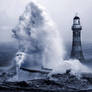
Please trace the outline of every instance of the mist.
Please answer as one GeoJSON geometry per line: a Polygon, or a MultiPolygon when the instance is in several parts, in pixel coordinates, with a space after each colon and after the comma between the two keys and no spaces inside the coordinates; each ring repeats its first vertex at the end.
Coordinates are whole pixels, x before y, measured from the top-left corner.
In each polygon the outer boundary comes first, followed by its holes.
{"type": "MultiPolygon", "coordinates": [[[[91,17],[92,15],[90,11],[92,10],[92,4],[91,6],[92,1],[90,0],[78,0],[76,1],[72,0],[66,1],[68,0],[57,0],[59,1],[55,0],[54,1],[52,0],[36,0],[37,2],[43,4],[41,5],[45,6],[48,12],[51,17],[55,22],[57,24],[58,28],[61,32],[60,34],[62,34],[62,37],[66,43],[66,41],[71,41],[72,39],[72,32],[71,30],[72,20],[75,15],[76,11],[78,13],[80,18],[81,18],[81,23],[83,27],[82,36],[82,41],[86,42],[86,43],[90,41],[92,42],[92,40],[90,39],[92,32],[91,33],[92,28],[91,23],[92,25],[91,17]]],[[[17,21],[19,17],[22,13],[24,10],[26,6],[31,0],[6,0],[8,1],[4,0],[1,0],[0,7],[1,5],[0,10],[0,21],[1,19],[0,25],[1,35],[0,37],[1,41],[7,42],[6,41],[8,40],[9,41],[13,40],[14,41],[14,39],[12,39],[11,35],[12,35],[11,31],[15,25],[16,25],[18,21],[17,21]]]]}
{"type": "Polygon", "coordinates": [[[91,69],[89,68],[78,60],[73,60],[69,59],[69,60],[64,59],[66,50],[65,50],[63,42],[63,40],[59,34],[60,34],[60,30],[57,30],[55,26],[57,26],[56,25],[49,16],[46,11],[42,6],[37,3],[33,2],[32,2],[28,4],[23,14],[20,16],[19,21],[15,28],[12,31],[14,35],[13,37],[18,41],[19,47],[18,53],[17,53],[14,61],[16,62],[19,71],[20,67],[32,68],[33,67],[43,67],[47,68],[52,69],[52,72],[49,74],[58,73],[62,74],[64,73],[68,70],[71,70],[71,73],[75,75],[76,74],[81,75],[79,74],[86,73],[91,73],[91,69]]]}
{"type": "Polygon", "coordinates": [[[51,66],[50,63],[51,62],[58,61],[62,58],[61,57],[63,58],[64,50],[64,48],[62,44],[63,44],[61,39],[59,38],[61,38],[59,34],[59,32],[56,28],[54,23],[51,19],[46,12],[46,10],[40,7],[42,7],[42,6],[38,4],[36,6],[36,3],[31,2],[26,8],[23,14],[21,15],[19,19],[20,19],[18,25],[13,29],[14,37],[14,38],[18,40],[19,48],[19,52],[23,52],[27,54],[26,56],[26,60],[21,60],[25,63],[24,66],[29,60],[29,68],[31,64],[31,66],[36,66],[38,65],[39,66],[49,67],[49,68],[54,66],[55,65],[51,66]]]}

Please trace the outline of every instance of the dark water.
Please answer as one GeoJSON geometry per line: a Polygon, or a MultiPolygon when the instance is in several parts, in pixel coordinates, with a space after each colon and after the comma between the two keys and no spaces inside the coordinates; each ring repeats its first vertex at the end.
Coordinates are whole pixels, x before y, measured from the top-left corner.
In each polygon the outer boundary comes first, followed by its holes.
{"type": "MultiPolygon", "coordinates": [[[[84,56],[86,61],[89,63],[90,62],[91,62],[92,58],[92,43],[90,42],[86,43],[82,43],[82,47],[83,53],[84,56]],[[89,62],[88,62],[88,61],[89,61],[89,62]]],[[[72,47],[70,43],[66,43],[65,46],[66,50],[67,54],[66,52],[66,57],[69,57],[71,52],[71,47],[72,47]]]]}
{"type": "Polygon", "coordinates": [[[92,60],[92,43],[86,43],[88,44],[83,44],[82,48],[83,46],[83,50],[85,58],[85,59],[90,60],[92,60]]]}
{"type": "MultiPolygon", "coordinates": [[[[92,88],[92,78],[91,81],[87,79],[79,79],[74,76],[72,76],[65,74],[61,74],[63,75],[55,75],[52,79],[54,80],[49,80],[48,78],[44,80],[40,79],[42,80],[34,80],[27,82],[29,83],[23,82],[10,82],[0,83],[0,92],[85,92],[92,92],[92,90],[90,90],[88,91],[88,90],[87,87],[89,87],[91,85],[92,88]],[[80,89],[83,87],[83,88],[81,91],[80,89]],[[86,90],[87,90],[87,91],[84,91],[86,90]],[[51,90],[52,89],[54,90],[51,90]]],[[[12,62],[11,62],[17,51],[17,45],[13,43],[14,44],[10,43],[8,44],[0,44],[0,67],[3,68],[1,67],[6,67],[12,64],[12,62]]],[[[85,63],[88,65],[90,66],[88,67],[92,66],[92,43],[86,43],[88,44],[84,44],[82,45],[85,58],[86,59],[85,63]]],[[[66,49],[67,52],[66,57],[69,57],[70,55],[71,50],[71,46],[72,45],[68,44],[64,46],[68,47],[66,49]]],[[[0,69],[0,73],[3,72],[3,69],[0,69]]]]}
{"type": "MultiPolygon", "coordinates": [[[[10,66],[12,62],[11,62],[14,57],[16,52],[17,52],[17,45],[14,43],[2,43],[4,44],[0,44],[0,68],[9,66],[9,64],[10,66]]],[[[92,43],[84,43],[83,45],[82,43],[84,58],[85,56],[86,62],[85,60],[86,64],[87,64],[91,66],[92,64],[92,43]]],[[[71,51],[71,45],[72,44],[68,43],[65,45],[67,53],[66,54],[66,59],[68,57],[69,58],[71,51]]],[[[0,69],[1,72],[3,70],[1,69],[0,69]]]]}
{"type": "Polygon", "coordinates": [[[12,60],[15,55],[15,54],[17,51],[16,45],[12,43],[3,43],[1,44],[0,45],[0,68],[5,67],[10,65],[12,60]]]}

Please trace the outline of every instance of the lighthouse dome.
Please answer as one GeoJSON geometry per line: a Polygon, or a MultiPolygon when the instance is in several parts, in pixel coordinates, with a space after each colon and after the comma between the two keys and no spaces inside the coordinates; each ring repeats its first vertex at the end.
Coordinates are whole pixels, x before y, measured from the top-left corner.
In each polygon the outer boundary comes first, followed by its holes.
{"type": "Polygon", "coordinates": [[[74,20],[76,19],[80,19],[77,15],[76,17],[75,15],[74,20]]]}

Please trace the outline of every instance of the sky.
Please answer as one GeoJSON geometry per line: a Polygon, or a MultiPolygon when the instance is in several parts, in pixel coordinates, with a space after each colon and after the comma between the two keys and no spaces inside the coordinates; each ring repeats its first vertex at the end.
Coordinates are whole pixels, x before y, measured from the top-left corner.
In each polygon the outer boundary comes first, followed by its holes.
{"type": "MultiPolygon", "coordinates": [[[[91,14],[92,8],[92,0],[35,0],[39,3],[46,8],[47,11],[50,16],[57,26],[58,30],[59,30],[62,37],[65,42],[73,40],[72,39],[72,32],[71,28],[73,20],[73,18],[77,12],[81,20],[81,25],[83,26],[82,35],[82,41],[87,42],[92,42],[91,36],[92,34],[92,12],[91,14]]],[[[31,0],[0,0],[0,42],[4,42],[13,41],[12,37],[12,33],[11,30],[15,27],[18,22],[18,19],[20,15],[24,12],[25,8],[27,5],[31,0]]]]}

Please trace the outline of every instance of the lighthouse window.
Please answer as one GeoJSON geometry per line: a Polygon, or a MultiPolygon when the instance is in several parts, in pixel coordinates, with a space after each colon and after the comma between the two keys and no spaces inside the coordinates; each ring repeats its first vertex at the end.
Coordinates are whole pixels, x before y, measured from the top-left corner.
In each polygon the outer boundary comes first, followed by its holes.
{"type": "Polygon", "coordinates": [[[79,20],[74,20],[74,24],[79,24],[79,20]]]}

